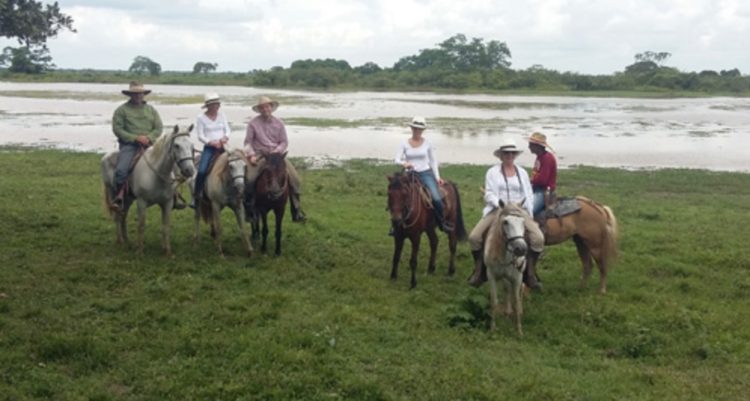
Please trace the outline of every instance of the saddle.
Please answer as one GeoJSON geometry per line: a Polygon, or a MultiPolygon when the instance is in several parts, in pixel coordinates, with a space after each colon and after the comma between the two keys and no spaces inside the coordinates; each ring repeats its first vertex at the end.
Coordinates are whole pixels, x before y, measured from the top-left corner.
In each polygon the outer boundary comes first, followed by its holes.
{"type": "Polygon", "coordinates": [[[561,197],[555,198],[554,202],[546,207],[543,211],[534,217],[534,219],[538,224],[544,236],[546,237],[547,233],[546,221],[553,218],[560,219],[565,216],[575,213],[582,209],[578,199],[574,197],[561,197]]]}

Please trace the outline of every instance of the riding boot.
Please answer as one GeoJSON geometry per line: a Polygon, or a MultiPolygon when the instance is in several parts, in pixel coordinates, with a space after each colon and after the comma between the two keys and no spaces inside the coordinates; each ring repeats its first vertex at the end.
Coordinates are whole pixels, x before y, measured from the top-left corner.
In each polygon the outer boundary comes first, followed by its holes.
{"type": "Polygon", "coordinates": [[[300,197],[299,193],[291,193],[291,200],[290,204],[291,208],[292,220],[294,222],[306,222],[306,217],[304,213],[301,208],[300,197]]]}
{"type": "Polygon", "coordinates": [[[536,273],[536,265],[539,259],[541,252],[537,252],[529,250],[527,254],[526,261],[526,268],[524,272],[523,282],[532,290],[541,291],[542,289],[542,284],[538,277],[536,273]]]}
{"type": "Polygon", "coordinates": [[[477,288],[487,281],[487,273],[485,264],[483,262],[483,250],[473,250],[472,255],[474,262],[474,270],[471,277],[467,280],[468,284],[476,288],[477,288]]]}
{"type": "Polygon", "coordinates": [[[192,195],[192,199],[190,204],[189,205],[190,208],[195,209],[198,207],[200,196],[201,198],[202,194],[203,193],[197,192],[193,194],[192,195]]]}
{"type": "Polygon", "coordinates": [[[112,198],[112,207],[116,209],[122,209],[124,206],[125,188],[125,184],[121,185],[115,189],[112,198]]]}

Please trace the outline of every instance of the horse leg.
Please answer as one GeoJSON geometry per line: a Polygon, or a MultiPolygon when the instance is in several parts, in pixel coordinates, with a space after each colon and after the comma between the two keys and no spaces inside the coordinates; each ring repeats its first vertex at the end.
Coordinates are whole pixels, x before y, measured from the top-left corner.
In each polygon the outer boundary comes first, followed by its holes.
{"type": "Polygon", "coordinates": [[[450,255],[449,260],[449,266],[448,275],[453,276],[456,270],[455,266],[455,262],[457,245],[457,236],[454,229],[448,233],[450,255]]]}
{"type": "Polygon", "coordinates": [[[404,236],[398,233],[395,233],[394,238],[394,252],[392,260],[392,269],[391,273],[390,278],[395,281],[397,279],[398,271],[399,264],[404,242],[405,238],[404,236]]]}
{"type": "Polygon", "coordinates": [[[200,204],[198,203],[195,208],[194,211],[194,227],[193,244],[197,246],[200,242],[200,204]]]}
{"type": "Polygon", "coordinates": [[[274,213],[275,217],[275,255],[280,257],[281,253],[282,226],[284,211],[284,205],[280,206],[282,207],[276,209],[274,213]]]}
{"type": "Polygon", "coordinates": [[[580,286],[582,288],[586,288],[588,279],[591,273],[592,267],[591,253],[589,248],[584,241],[580,236],[576,235],[573,239],[575,243],[579,257],[581,261],[583,270],[582,271],[580,286]]]}
{"type": "Polygon", "coordinates": [[[244,206],[241,200],[240,200],[234,209],[235,215],[240,232],[242,240],[246,250],[247,255],[249,258],[252,254],[253,249],[249,239],[248,234],[245,229],[244,222],[244,214],[245,216],[244,206]]]}
{"type": "Polygon", "coordinates": [[[415,235],[412,235],[411,240],[412,247],[410,261],[411,276],[410,289],[415,288],[417,284],[416,279],[416,271],[418,255],[421,237],[420,233],[415,235]]]}
{"type": "Polygon", "coordinates": [[[170,215],[172,208],[173,204],[173,200],[171,200],[164,205],[161,205],[162,217],[161,231],[162,243],[163,248],[165,251],[165,256],[169,257],[173,257],[171,246],[170,233],[170,215]]]}
{"type": "Polygon", "coordinates": [[[120,233],[124,242],[125,246],[130,246],[130,242],[128,234],[128,227],[127,220],[128,212],[132,204],[125,201],[124,207],[122,211],[117,212],[117,218],[119,219],[120,233]]]}
{"type": "Polygon", "coordinates": [[[600,248],[592,248],[591,251],[593,258],[596,263],[599,270],[600,279],[599,282],[599,294],[606,294],[606,285],[608,269],[606,257],[602,254],[602,250],[600,246],[600,248]]]}
{"type": "MultiPolygon", "coordinates": [[[[495,332],[496,328],[496,318],[500,311],[497,290],[498,292],[497,283],[494,276],[490,274],[488,280],[489,284],[490,298],[490,330],[495,332]]],[[[488,266],[488,273],[490,269],[488,266]]]]}
{"type": "Polygon", "coordinates": [[[214,235],[214,241],[217,247],[219,254],[222,259],[225,258],[222,247],[222,243],[221,238],[222,233],[220,217],[221,208],[219,204],[216,202],[211,201],[212,214],[211,218],[214,235]]]}
{"type": "Polygon", "coordinates": [[[434,229],[427,229],[427,235],[429,240],[430,248],[430,255],[428,269],[428,274],[434,274],[436,267],[436,262],[437,250],[439,239],[434,229]]]}
{"type": "Polygon", "coordinates": [[[143,255],[144,251],[144,237],[146,218],[146,213],[147,205],[145,200],[138,199],[137,203],[138,217],[137,242],[137,251],[138,255],[143,255]]]}
{"type": "Polygon", "coordinates": [[[512,307],[515,319],[516,329],[519,336],[523,336],[522,325],[523,306],[522,305],[522,273],[517,274],[516,275],[514,271],[514,275],[510,284],[509,293],[510,295],[512,293],[511,301],[512,303],[512,307]]]}
{"type": "Polygon", "coordinates": [[[261,251],[265,254],[267,251],[267,237],[269,230],[268,231],[267,218],[267,213],[263,213],[261,217],[262,230],[262,234],[261,251]]]}

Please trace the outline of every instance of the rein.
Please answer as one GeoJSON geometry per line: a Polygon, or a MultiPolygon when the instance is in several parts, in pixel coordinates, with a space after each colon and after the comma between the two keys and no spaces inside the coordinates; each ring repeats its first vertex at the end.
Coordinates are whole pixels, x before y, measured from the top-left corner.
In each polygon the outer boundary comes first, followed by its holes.
{"type": "Polygon", "coordinates": [[[408,191],[408,205],[415,205],[415,208],[408,207],[404,208],[406,213],[402,212],[403,228],[409,228],[415,225],[419,220],[423,208],[423,204],[421,201],[423,198],[421,187],[415,174],[409,174],[408,191]],[[416,214],[410,224],[408,222],[415,210],[416,210],[416,214]]]}

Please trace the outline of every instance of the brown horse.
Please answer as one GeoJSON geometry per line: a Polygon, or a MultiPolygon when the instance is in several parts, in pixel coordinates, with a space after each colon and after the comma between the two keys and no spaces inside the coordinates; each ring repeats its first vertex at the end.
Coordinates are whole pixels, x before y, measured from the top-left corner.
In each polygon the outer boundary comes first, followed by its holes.
{"type": "Polygon", "coordinates": [[[262,222],[262,236],[261,251],[266,254],[267,248],[268,225],[267,216],[269,211],[273,211],[275,216],[275,255],[280,256],[281,250],[282,222],[290,191],[289,182],[285,159],[287,152],[282,154],[274,153],[263,154],[261,157],[265,158],[265,163],[255,182],[255,201],[253,210],[249,211],[251,215],[252,235],[254,239],[258,239],[260,226],[262,222]]]}
{"type": "Polygon", "coordinates": [[[573,237],[583,268],[580,285],[585,288],[592,269],[592,258],[596,261],[600,274],[599,293],[606,294],[606,283],[608,268],[617,256],[617,247],[618,227],[616,217],[608,206],[601,204],[582,196],[576,198],[581,208],[577,212],[560,217],[547,217],[545,239],[546,245],[556,245],[573,237]]]}
{"type": "MultiPolygon", "coordinates": [[[[410,261],[411,275],[411,288],[416,288],[416,270],[421,234],[426,232],[430,242],[430,257],[428,269],[428,273],[433,274],[435,270],[436,253],[438,240],[435,230],[437,224],[428,194],[423,190],[417,174],[410,172],[405,173],[396,173],[388,178],[388,205],[394,230],[395,247],[392,262],[391,280],[397,280],[399,262],[405,239],[411,240],[412,248],[410,261]]],[[[461,203],[458,189],[454,183],[443,184],[440,189],[444,196],[444,215],[446,224],[450,229],[448,233],[450,256],[448,275],[453,275],[455,271],[455,253],[458,240],[464,241],[467,237],[462,215],[461,203]]]]}

